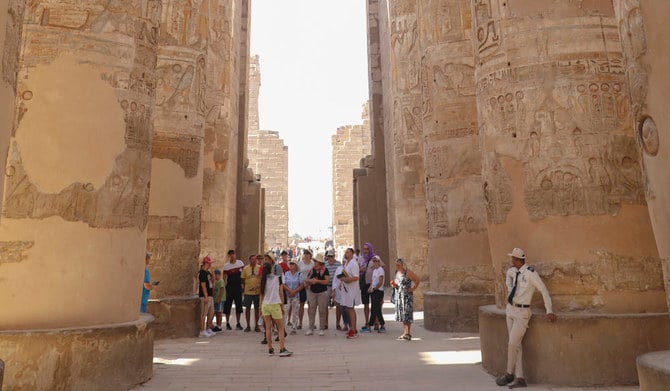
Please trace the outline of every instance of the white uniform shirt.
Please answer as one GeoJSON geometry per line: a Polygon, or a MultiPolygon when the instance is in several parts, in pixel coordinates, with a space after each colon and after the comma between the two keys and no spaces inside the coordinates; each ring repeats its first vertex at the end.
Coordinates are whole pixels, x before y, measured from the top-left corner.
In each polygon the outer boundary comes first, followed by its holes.
{"type": "Polygon", "coordinates": [[[538,273],[524,264],[519,270],[514,267],[509,268],[506,274],[506,282],[508,297],[514,286],[516,279],[517,283],[517,288],[514,296],[512,300],[514,304],[526,305],[530,305],[534,293],[536,289],[539,290],[542,295],[545,307],[547,313],[553,313],[551,299],[548,291],[545,285],[541,279],[538,273]],[[517,278],[517,272],[519,272],[518,279],[517,278]]]}

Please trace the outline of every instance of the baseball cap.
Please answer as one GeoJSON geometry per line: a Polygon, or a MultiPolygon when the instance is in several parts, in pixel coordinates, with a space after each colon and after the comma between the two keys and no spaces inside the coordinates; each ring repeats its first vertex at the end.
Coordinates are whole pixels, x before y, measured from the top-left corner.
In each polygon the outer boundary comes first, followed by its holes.
{"type": "Polygon", "coordinates": [[[205,263],[210,263],[210,264],[212,263],[212,259],[208,256],[205,256],[203,259],[202,263],[204,264],[205,263]]]}
{"type": "Polygon", "coordinates": [[[522,249],[518,248],[514,248],[511,253],[509,253],[506,255],[520,259],[525,260],[526,257],[524,252],[522,249]]]}
{"type": "Polygon", "coordinates": [[[325,256],[327,257],[332,256],[334,257],[335,255],[333,251],[329,250],[327,252],[326,250],[325,256]]]}

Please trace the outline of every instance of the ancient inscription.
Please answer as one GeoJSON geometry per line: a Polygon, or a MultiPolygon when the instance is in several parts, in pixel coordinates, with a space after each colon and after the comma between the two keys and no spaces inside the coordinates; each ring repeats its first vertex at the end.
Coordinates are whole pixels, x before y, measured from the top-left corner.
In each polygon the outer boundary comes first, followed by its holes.
{"type": "Polygon", "coordinates": [[[19,55],[22,39],[23,23],[23,19],[25,8],[25,2],[18,0],[10,0],[7,12],[9,16],[5,29],[5,33],[4,48],[2,54],[2,79],[14,89],[17,87],[17,76],[19,69],[19,55]]]}
{"type": "Polygon", "coordinates": [[[165,108],[171,110],[177,109],[187,111],[191,104],[192,99],[191,95],[194,82],[196,70],[194,65],[190,64],[183,64],[179,62],[163,65],[158,67],[156,72],[157,80],[157,95],[156,106],[165,108]]]}
{"type": "Polygon", "coordinates": [[[184,135],[174,136],[176,135],[168,135],[160,133],[153,134],[152,151],[152,157],[160,159],[169,159],[173,161],[183,168],[186,177],[191,178],[197,175],[200,162],[200,155],[202,139],[199,137],[184,135]]]}
{"type": "Polygon", "coordinates": [[[494,19],[491,4],[491,0],[474,0],[474,19],[477,51],[480,57],[485,57],[490,55],[496,51],[499,47],[501,42],[501,37],[498,31],[497,23],[494,19]]]}
{"type": "Polygon", "coordinates": [[[34,243],[33,241],[0,241],[0,265],[4,263],[13,263],[20,262],[27,258],[26,251],[33,247],[34,243]]]}
{"type": "Polygon", "coordinates": [[[483,188],[484,198],[486,206],[488,221],[492,223],[499,224],[503,223],[506,219],[507,215],[512,208],[513,204],[511,179],[498,160],[495,156],[486,155],[484,159],[484,168],[482,172],[483,188]]]}

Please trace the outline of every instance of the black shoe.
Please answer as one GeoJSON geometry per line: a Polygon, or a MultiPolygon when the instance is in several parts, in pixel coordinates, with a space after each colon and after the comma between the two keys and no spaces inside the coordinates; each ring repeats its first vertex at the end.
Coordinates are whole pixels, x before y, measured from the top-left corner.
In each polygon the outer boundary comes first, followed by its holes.
{"type": "Polygon", "coordinates": [[[254,330],[256,332],[261,332],[261,330],[259,326],[256,326],[254,330]]]}
{"type": "Polygon", "coordinates": [[[261,344],[267,344],[268,343],[266,338],[264,338],[261,342],[261,344]]]}
{"type": "Polygon", "coordinates": [[[244,332],[250,332],[251,330],[251,329],[248,325],[244,330],[244,332]]]}
{"type": "Polygon", "coordinates": [[[274,348],[270,348],[268,352],[269,352],[269,355],[274,355],[274,348]]]}
{"type": "Polygon", "coordinates": [[[228,322],[226,325],[226,330],[232,330],[232,328],[228,322]]]}
{"type": "Polygon", "coordinates": [[[527,387],[527,385],[526,381],[522,378],[517,378],[510,386],[509,384],[509,389],[519,388],[523,388],[527,387]]]}
{"type": "Polygon", "coordinates": [[[214,332],[220,332],[223,330],[218,326],[216,326],[211,329],[214,332]]]}
{"type": "Polygon", "coordinates": [[[496,379],[496,384],[499,386],[504,386],[510,383],[514,380],[514,375],[510,374],[506,374],[502,376],[501,376],[496,379]]]}
{"type": "Polygon", "coordinates": [[[243,330],[243,328],[239,323],[236,325],[236,329],[239,330],[243,330]]]}

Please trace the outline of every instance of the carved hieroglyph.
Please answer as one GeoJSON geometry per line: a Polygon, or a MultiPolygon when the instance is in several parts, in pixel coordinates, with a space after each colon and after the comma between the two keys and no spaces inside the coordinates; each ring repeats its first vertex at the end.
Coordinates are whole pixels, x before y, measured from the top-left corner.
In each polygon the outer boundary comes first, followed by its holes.
{"type": "MultiPolygon", "coordinates": [[[[484,158],[482,170],[495,269],[501,274],[508,263],[505,255],[512,247],[521,246],[532,255],[532,259],[594,263],[603,261],[602,250],[642,263],[657,256],[654,244],[648,240],[649,222],[643,215],[646,211],[639,157],[632,131],[629,92],[614,11],[610,1],[566,2],[557,7],[546,1],[539,2],[491,0],[473,2],[476,24],[472,27],[480,36],[476,49],[478,54],[476,71],[478,108],[484,158]],[[623,247],[610,232],[626,225],[641,242],[632,249],[623,247]],[[578,232],[582,241],[600,244],[585,252],[572,246],[567,239],[578,232]],[[560,222],[563,230],[570,226],[571,232],[548,230],[560,222]]],[[[607,299],[608,286],[602,284],[595,287],[575,280],[571,284],[572,299],[557,298],[559,307],[612,309],[616,303],[607,299]],[[580,300],[582,294],[593,298],[588,304],[580,300]]],[[[657,292],[657,287],[640,282],[634,287],[628,287],[631,296],[646,291],[657,292]]],[[[658,301],[650,300],[641,306],[658,307],[658,301]]]]}
{"type": "Polygon", "coordinates": [[[24,13],[20,5],[6,31],[12,36],[3,56],[3,78],[16,80],[16,109],[13,114],[12,138],[5,174],[2,218],[0,225],[1,273],[12,278],[0,280],[0,298],[8,315],[0,321],[0,329],[81,326],[137,320],[146,232],[150,173],[151,119],[154,108],[156,55],[158,24],[153,15],[160,14],[160,3],[144,0],[131,4],[115,1],[100,3],[81,2],[37,1],[27,4],[24,13]],[[49,279],[33,279],[36,266],[49,279]],[[9,54],[18,50],[18,61],[9,54]]]}
{"type": "Polygon", "coordinates": [[[492,293],[493,281],[486,229],[486,212],[481,181],[481,156],[478,139],[476,88],[475,84],[470,2],[462,0],[425,0],[420,3],[420,42],[423,54],[422,72],[423,100],[423,155],[426,174],[426,203],[428,226],[428,257],[431,273],[431,289],[435,291],[478,293],[492,293]],[[478,282],[468,282],[471,278],[478,282]]]}

